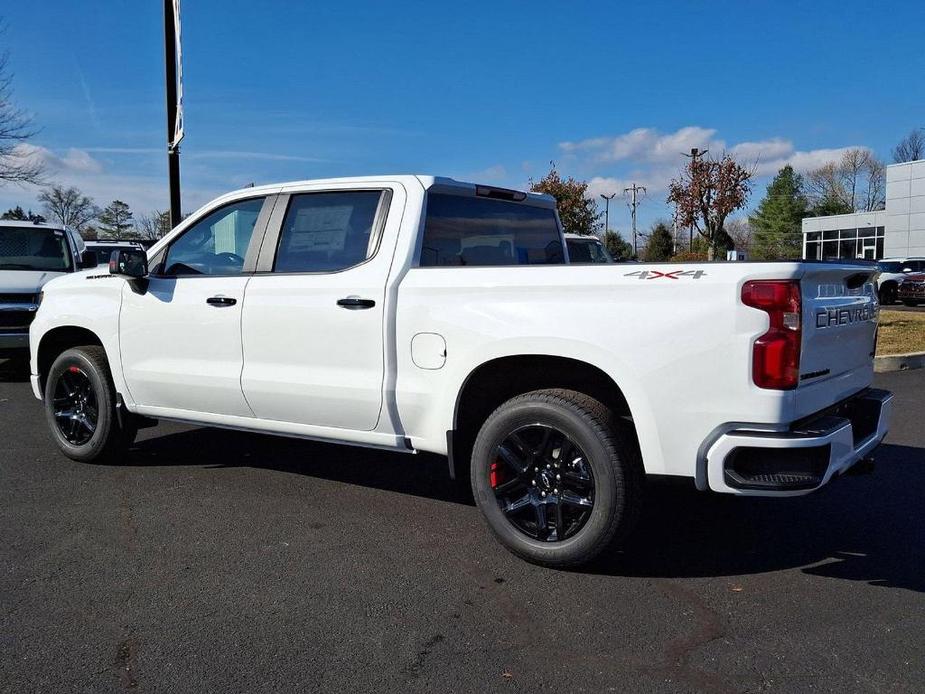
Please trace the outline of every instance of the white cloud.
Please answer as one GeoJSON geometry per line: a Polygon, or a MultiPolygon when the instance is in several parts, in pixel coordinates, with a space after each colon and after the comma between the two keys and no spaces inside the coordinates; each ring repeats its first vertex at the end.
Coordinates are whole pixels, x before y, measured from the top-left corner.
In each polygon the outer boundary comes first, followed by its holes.
{"type": "Polygon", "coordinates": [[[799,172],[805,172],[839,159],[845,151],[859,146],[855,145],[838,148],[823,148],[805,151],[797,150],[791,140],[777,136],[762,140],[731,143],[717,136],[718,130],[697,126],[687,126],[666,134],[654,128],[637,128],[621,134],[560,143],[559,148],[574,165],[594,174],[589,181],[589,195],[596,199],[601,194],[620,193],[634,183],[645,186],[649,197],[662,198],[672,178],[676,177],[684,162],[683,155],[693,147],[708,149],[714,154],[729,153],[746,166],[754,166],[756,178],[771,176],[784,166],[790,164],[799,172]]]}
{"type": "MultiPolygon", "coordinates": [[[[16,155],[43,164],[46,183],[74,186],[103,206],[115,199],[124,200],[138,214],[157,209],[164,209],[168,202],[166,175],[166,163],[153,169],[149,166],[127,170],[110,170],[106,163],[91,155],[91,149],[71,148],[61,151],[56,151],[43,146],[25,143],[15,146],[16,155]]],[[[17,205],[37,210],[39,206],[36,199],[41,187],[31,184],[0,187],[0,210],[17,205]]],[[[221,188],[208,189],[186,184],[183,190],[184,210],[193,210],[222,192],[221,188]]],[[[118,151],[114,148],[111,153],[137,153],[118,151]]],[[[107,148],[99,148],[97,152],[108,152],[107,148]]],[[[146,153],[141,149],[137,154],[146,153]]]]}
{"type": "Polygon", "coordinates": [[[103,169],[102,164],[91,156],[87,151],[74,148],[68,149],[63,155],[58,154],[47,148],[26,143],[20,143],[14,149],[14,155],[41,164],[48,173],[52,175],[60,173],[100,173],[103,169]]]}
{"type": "Polygon", "coordinates": [[[481,170],[472,172],[463,177],[468,180],[478,183],[488,183],[502,181],[507,178],[507,168],[500,164],[497,164],[481,170]]]}
{"type": "Polygon", "coordinates": [[[653,128],[638,128],[617,136],[592,138],[576,142],[563,142],[558,146],[564,153],[577,155],[588,154],[594,161],[603,163],[624,161],[657,163],[675,160],[683,153],[690,151],[691,147],[724,149],[724,143],[713,138],[717,130],[688,125],[672,133],[664,134],[653,128]]]}

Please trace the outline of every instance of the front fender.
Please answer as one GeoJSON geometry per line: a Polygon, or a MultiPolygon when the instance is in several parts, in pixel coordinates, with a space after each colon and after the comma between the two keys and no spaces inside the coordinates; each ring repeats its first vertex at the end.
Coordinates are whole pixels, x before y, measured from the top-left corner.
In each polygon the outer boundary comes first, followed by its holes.
{"type": "Polygon", "coordinates": [[[30,328],[30,368],[33,376],[41,377],[39,363],[39,351],[44,340],[55,331],[65,328],[78,328],[94,334],[105,350],[116,389],[130,408],[133,404],[123,377],[118,329],[123,290],[127,283],[124,279],[111,275],[98,275],[81,273],[56,280],[46,286],[43,301],[30,328]]]}

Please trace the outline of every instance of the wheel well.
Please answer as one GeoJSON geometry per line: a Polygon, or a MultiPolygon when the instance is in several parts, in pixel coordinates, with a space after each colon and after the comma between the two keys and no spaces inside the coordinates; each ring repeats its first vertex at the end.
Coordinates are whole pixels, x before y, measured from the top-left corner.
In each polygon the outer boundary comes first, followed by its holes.
{"type": "Polygon", "coordinates": [[[52,329],[43,336],[39,345],[37,360],[38,372],[42,389],[44,391],[46,377],[54,360],[63,352],[70,348],[82,345],[98,345],[102,347],[102,343],[96,334],[87,329],[73,326],[65,326],[52,329]]]}
{"type": "Polygon", "coordinates": [[[456,478],[466,475],[475,438],[482,424],[499,405],[517,395],[539,389],[562,388],[576,391],[591,396],[605,405],[618,416],[631,417],[631,412],[620,388],[608,374],[593,365],[571,358],[543,355],[522,355],[496,359],[479,366],[467,379],[457,399],[454,430],[450,441],[450,475],[456,478]]]}

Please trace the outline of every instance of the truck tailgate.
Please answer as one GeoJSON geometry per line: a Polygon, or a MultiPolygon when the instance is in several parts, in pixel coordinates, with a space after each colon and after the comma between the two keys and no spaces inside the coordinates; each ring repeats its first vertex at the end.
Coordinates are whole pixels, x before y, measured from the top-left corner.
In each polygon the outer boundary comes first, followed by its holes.
{"type": "Polygon", "coordinates": [[[801,280],[803,308],[802,343],[800,366],[800,389],[855,372],[870,373],[875,344],[879,306],[875,286],[876,270],[868,266],[840,264],[809,264],[801,280]]]}

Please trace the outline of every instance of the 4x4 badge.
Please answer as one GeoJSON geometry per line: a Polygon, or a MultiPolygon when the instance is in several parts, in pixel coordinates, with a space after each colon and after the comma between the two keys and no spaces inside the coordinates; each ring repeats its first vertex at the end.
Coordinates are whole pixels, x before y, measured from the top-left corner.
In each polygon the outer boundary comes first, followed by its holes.
{"type": "Polygon", "coordinates": [[[642,280],[649,280],[662,278],[666,278],[674,280],[687,276],[693,279],[698,279],[708,273],[702,270],[687,270],[685,271],[679,270],[668,272],[663,272],[655,270],[642,270],[624,274],[624,276],[636,276],[642,280]]]}

